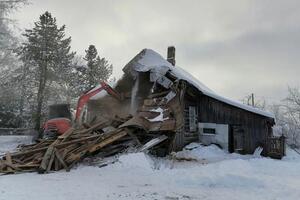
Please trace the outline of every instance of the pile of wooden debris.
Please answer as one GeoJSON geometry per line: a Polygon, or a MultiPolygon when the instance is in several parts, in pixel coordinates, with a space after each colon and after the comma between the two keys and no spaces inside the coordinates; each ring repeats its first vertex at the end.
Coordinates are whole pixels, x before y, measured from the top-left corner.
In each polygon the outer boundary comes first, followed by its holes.
{"type": "Polygon", "coordinates": [[[114,154],[119,153],[130,147],[134,147],[136,151],[144,151],[160,143],[162,144],[168,137],[161,134],[157,135],[144,132],[141,139],[141,134],[137,134],[141,130],[130,127],[122,126],[125,122],[132,119],[132,115],[125,118],[116,117],[110,120],[98,122],[91,126],[85,124],[80,128],[77,129],[71,128],[65,133],[56,139],[45,139],[39,140],[36,144],[26,145],[19,147],[18,151],[11,153],[6,153],[0,161],[0,173],[5,174],[23,172],[31,172],[36,171],[40,173],[47,173],[51,171],[57,171],[63,169],[69,171],[73,166],[84,158],[98,154],[104,157],[110,156],[114,154]]]}

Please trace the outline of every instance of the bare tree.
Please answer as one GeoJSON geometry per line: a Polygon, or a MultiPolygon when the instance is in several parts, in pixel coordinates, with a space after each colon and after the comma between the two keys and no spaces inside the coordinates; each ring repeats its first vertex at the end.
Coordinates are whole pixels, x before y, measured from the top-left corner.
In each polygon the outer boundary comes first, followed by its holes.
{"type": "Polygon", "coordinates": [[[287,137],[287,143],[293,148],[299,148],[300,146],[300,89],[298,88],[290,88],[289,86],[288,91],[288,95],[282,102],[282,104],[277,104],[270,107],[271,111],[274,113],[276,120],[276,125],[274,129],[275,134],[280,135],[278,134],[283,135],[287,137]]]}

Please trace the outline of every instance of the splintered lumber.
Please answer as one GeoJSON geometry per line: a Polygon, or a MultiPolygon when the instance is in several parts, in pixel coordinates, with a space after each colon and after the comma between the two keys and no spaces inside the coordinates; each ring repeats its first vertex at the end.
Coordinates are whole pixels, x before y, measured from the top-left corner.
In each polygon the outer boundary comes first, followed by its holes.
{"type": "Polygon", "coordinates": [[[65,169],[67,170],[65,171],[69,171],[69,168],[68,167],[58,152],[59,151],[55,151],[55,155],[60,163],[61,163],[64,168],[65,169]]]}
{"type": "Polygon", "coordinates": [[[7,165],[7,168],[8,172],[14,172],[14,166],[13,168],[12,164],[13,166],[11,156],[9,152],[7,152],[5,156],[6,160],[5,165],[7,165]]]}
{"type": "Polygon", "coordinates": [[[132,132],[129,128],[125,128],[125,129],[128,134],[128,136],[129,134],[131,138],[139,145],[141,145],[141,143],[136,135],[132,133],[132,132]]]}
{"type": "Polygon", "coordinates": [[[74,164],[90,154],[98,151],[128,134],[122,129],[117,129],[110,132],[98,134],[96,129],[104,126],[103,124],[108,122],[102,122],[84,130],[77,130],[73,128],[69,129],[64,135],[60,136],[54,141],[51,142],[43,141],[34,145],[24,146],[17,152],[11,154],[7,153],[4,158],[0,163],[0,172],[5,173],[10,173],[26,171],[37,171],[40,173],[47,173],[53,170],[65,169],[68,171],[74,164]],[[93,132],[90,132],[91,128],[93,128],[93,132]]]}
{"type": "Polygon", "coordinates": [[[110,121],[106,120],[108,121],[102,121],[95,124],[89,128],[84,130],[78,131],[78,134],[87,133],[89,133],[95,130],[104,128],[105,127],[109,125],[110,123],[110,121]]]}
{"type": "MultiPolygon", "coordinates": [[[[16,152],[10,153],[6,153],[5,156],[0,159],[0,172],[5,174],[12,173],[29,172],[36,171],[40,173],[47,173],[51,171],[57,171],[63,169],[68,171],[77,163],[85,158],[99,153],[100,155],[104,157],[119,153],[132,146],[143,146],[142,141],[145,141],[145,139],[140,140],[140,136],[135,134],[134,128],[122,127],[121,124],[128,121],[133,116],[130,116],[123,118],[116,116],[115,118],[98,122],[93,125],[86,125],[79,128],[69,128],[66,132],[55,139],[41,139],[36,144],[24,145],[20,146],[16,152]]],[[[147,143],[144,149],[148,149],[161,142],[167,138],[159,137],[161,138],[155,140],[150,144],[147,143]]],[[[146,134],[142,137],[153,137],[148,133],[146,134]]]]}
{"type": "Polygon", "coordinates": [[[62,143],[63,142],[66,140],[73,134],[75,129],[73,128],[71,128],[67,130],[64,134],[59,136],[58,139],[62,139],[62,143]]]}
{"type": "Polygon", "coordinates": [[[72,128],[66,132],[67,135],[63,138],[59,138],[52,143],[47,150],[43,157],[41,164],[39,168],[39,173],[47,171],[48,168],[50,168],[52,167],[48,165],[51,164],[51,166],[54,158],[54,154],[56,153],[55,145],[60,143],[70,136],[71,132],[72,134],[73,132],[72,128]]]}
{"type": "Polygon", "coordinates": [[[51,156],[50,159],[50,160],[47,167],[46,172],[49,172],[51,169],[51,167],[53,163],[55,156],[55,150],[56,152],[55,148],[54,151],[51,156]]]}
{"type": "MultiPolygon", "coordinates": [[[[62,148],[71,144],[77,143],[79,142],[83,142],[85,141],[94,139],[99,137],[99,135],[93,135],[93,136],[82,138],[75,140],[70,141],[55,145],[54,147],[58,148],[62,148]]],[[[24,156],[37,153],[42,151],[46,151],[47,150],[49,146],[44,147],[35,149],[22,152],[22,151],[20,152],[12,153],[11,156],[14,157],[24,156]]]]}
{"type": "Polygon", "coordinates": [[[151,140],[142,146],[139,150],[139,151],[143,152],[141,151],[145,151],[160,143],[164,141],[168,138],[166,135],[162,135],[158,137],[151,140]]]}
{"type": "Polygon", "coordinates": [[[55,150],[54,146],[51,145],[47,150],[45,154],[39,167],[39,173],[45,172],[48,168],[48,166],[55,152],[53,151],[55,150]]]}
{"type": "Polygon", "coordinates": [[[127,136],[127,132],[123,131],[120,132],[115,134],[110,137],[107,138],[100,142],[95,145],[94,144],[91,148],[90,147],[88,151],[91,153],[92,153],[96,151],[113,142],[125,136],[126,134],[127,136]]]}

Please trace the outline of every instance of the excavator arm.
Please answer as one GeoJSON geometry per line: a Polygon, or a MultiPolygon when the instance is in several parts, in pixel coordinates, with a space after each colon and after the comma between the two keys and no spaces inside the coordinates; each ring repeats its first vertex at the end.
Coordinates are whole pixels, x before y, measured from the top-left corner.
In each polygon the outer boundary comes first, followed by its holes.
{"type": "Polygon", "coordinates": [[[114,97],[119,100],[121,100],[121,97],[119,93],[117,92],[111,87],[106,83],[103,81],[101,81],[99,86],[97,86],[94,88],[85,93],[86,94],[81,95],[78,101],[77,106],[75,117],[75,123],[78,122],[78,121],[80,117],[85,104],[89,101],[90,97],[91,98],[100,92],[104,90],[110,95],[114,97]]]}

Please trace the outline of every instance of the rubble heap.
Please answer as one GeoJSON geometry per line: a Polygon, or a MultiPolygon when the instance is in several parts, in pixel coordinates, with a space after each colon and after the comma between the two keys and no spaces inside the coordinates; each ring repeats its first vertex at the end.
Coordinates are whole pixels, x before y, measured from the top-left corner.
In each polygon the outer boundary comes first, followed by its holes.
{"type": "MultiPolygon", "coordinates": [[[[130,115],[124,118],[118,117],[117,116],[109,120],[100,121],[91,126],[84,124],[79,128],[70,128],[67,132],[55,139],[42,139],[34,144],[20,146],[17,152],[7,152],[0,161],[0,172],[5,174],[23,172],[31,172],[36,171],[40,173],[47,173],[51,171],[57,171],[63,169],[69,171],[73,166],[84,158],[97,154],[106,157],[122,152],[130,147],[135,149],[135,151],[145,151],[157,145],[167,147],[164,143],[168,141],[168,137],[160,132],[154,132],[147,128],[147,132],[140,128],[132,126],[132,122],[141,121],[149,122],[157,125],[162,123],[161,117],[167,121],[167,124],[170,124],[171,117],[166,113],[161,112],[162,109],[155,109],[143,107],[143,109],[134,118],[130,115]]],[[[144,101],[149,103],[149,101],[144,101]]]]}
{"type": "Polygon", "coordinates": [[[178,77],[171,73],[170,69],[176,69],[161,57],[149,50],[145,49],[127,64],[123,70],[125,74],[123,78],[119,80],[115,88],[122,95],[122,101],[117,101],[108,96],[102,97],[94,102],[91,101],[89,105],[89,118],[88,123],[83,123],[80,128],[72,128],[55,140],[40,140],[36,144],[23,146],[16,152],[6,154],[0,161],[0,173],[10,173],[30,171],[37,171],[40,173],[45,173],[62,169],[69,170],[73,166],[84,158],[97,154],[104,157],[119,153],[130,147],[134,147],[136,151],[145,151],[150,149],[152,153],[163,156],[173,151],[181,150],[184,144],[183,138],[185,122],[184,117],[185,110],[183,100],[187,82],[178,78],[178,77]],[[133,114],[127,117],[116,117],[116,115],[126,115],[129,113],[133,114]],[[95,119],[99,121],[96,123],[92,123],[95,119]],[[155,63],[160,65],[155,67],[155,63]]]}

